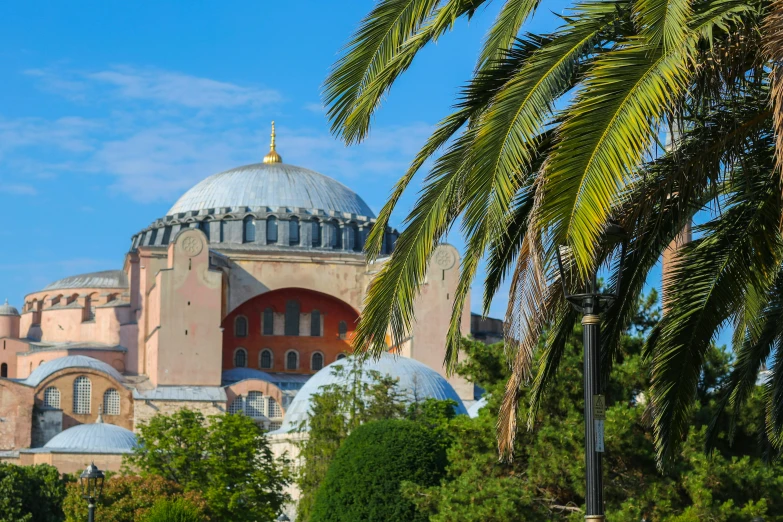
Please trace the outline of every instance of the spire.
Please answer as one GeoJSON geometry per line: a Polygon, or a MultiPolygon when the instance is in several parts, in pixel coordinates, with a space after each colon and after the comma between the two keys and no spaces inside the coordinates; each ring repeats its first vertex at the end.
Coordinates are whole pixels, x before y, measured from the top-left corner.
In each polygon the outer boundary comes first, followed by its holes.
{"type": "Polygon", "coordinates": [[[270,150],[268,154],[263,158],[263,163],[282,163],[282,159],[280,155],[276,151],[276,142],[275,123],[273,120],[271,124],[272,125],[271,136],[270,150]]]}

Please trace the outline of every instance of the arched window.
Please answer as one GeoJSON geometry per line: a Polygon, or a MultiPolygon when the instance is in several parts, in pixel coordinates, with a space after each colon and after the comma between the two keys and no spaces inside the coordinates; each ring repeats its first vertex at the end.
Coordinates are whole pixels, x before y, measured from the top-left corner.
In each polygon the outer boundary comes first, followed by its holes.
{"type": "Polygon", "coordinates": [[[336,249],[342,249],[343,242],[342,239],[342,230],[339,225],[338,221],[332,221],[331,224],[333,233],[332,240],[332,247],[336,249]]]}
{"type": "Polygon", "coordinates": [[[0,366],[0,377],[8,378],[8,367],[6,363],[2,363],[0,366]]]}
{"type": "Polygon", "coordinates": [[[154,245],[156,241],[157,237],[158,229],[153,229],[151,232],[150,240],[149,241],[149,245],[154,245]]]}
{"type": "Polygon", "coordinates": [[[241,368],[246,367],[247,363],[247,354],[246,350],[242,348],[238,348],[235,352],[234,357],[234,366],[237,368],[241,368]]]}
{"type": "Polygon", "coordinates": [[[243,219],[243,243],[250,243],[255,242],[256,236],[256,227],[255,220],[252,216],[248,216],[243,219]]]}
{"type": "Polygon", "coordinates": [[[352,224],[347,227],[349,236],[349,243],[354,251],[361,251],[362,247],[360,237],[358,226],[356,224],[352,224]]]}
{"type": "Polygon", "coordinates": [[[300,226],[298,218],[292,218],[289,222],[289,244],[293,246],[295,245],[299,245],[300,241],[300,226]]]}
{"type": "Polygon", "coordinates": [[[272,369],[273,361],[273,356],[272,351],[268,349],[261,350],[259,365],[261,369],[272,369]]]}
{"type": "Polygon", "coordinates": [[[311,221],[312,233],[312,246],[317,247],[321,247],[321,225],[319,221],[311,221]]]}
{"type": "Polygon", "coordinates": [[[342,353],[341,353],[337,355],[336,360],[346,359],[346,354],[342,353]]]}
{"type": "Polygon", "coordinates": [[[163,246],[164,245],[168,245],[170,241],[171,233],[171,226],[166,226],[164,229],[162,241],[163,246]]]}
{"type": "Polygon", "coordinates": [[[244,413],[244,398],[240,395],[233,400],[229,406],[228,411],[231,414],[235,414],[244,413]]]}
{"type": "Polygon", "coordinates": [[[115,389],[109,389],[104,393],[103,402],[103,413],[107,415],[120,415],[120,397],[119,392],[115,389]]]}
{"type": "Polygon", "coordinates": [[[208,241],[210,240],[210,222],[208,221],[200,221],[198,224],[198,228],[205,234],[208,241]]]}
{"type": "Polygon", "coordinates": [[[298,370],[298,352],[292,350],[287,353],[286,358],[286,370],[298,370]]]}
{"type": "Polygon", "coordinates": [[[277,243],[278,237],[278,226],[277,219],[273,216],[269,216],[266,221],[267,237],[267,244],[273,244],[277,243]]]}
{"type": "Polygon", "coordinates": [[[44,397],[43,401],[45,406],[49,408],[60,409],[60,393],[57,388],[52,386],[45,389],[44,392],[44,397]]]}
{"type": "Polygon", "coordinates": [[[238,316],[235,320],[235,337],[246,337],[248,334],[248,319],[244,316],[238,316]]]}
{"type": "Polygon", "coordinates": [[[74,380],[73,389],[73,414],[89,414],[91,410],[91,381],[85,376],[80,376],[74,380]]]}
{"type": "Polygon", "coordinates": [[[294,300],[288,300],[286,303],[284,332],[286,336],[298,336],[299,334],[300,307],[298,301],[294,300]]]}
{"type": "Polygon", "coordinates": [[[270,418],[278,418],[283,417],[282,410],[281,406],[276,400],[271,397],[268,398],[268,403],[267,416],[270,418]]]}
{"type": "Polygon", "coordinates": [[[225,219],[220,221],[219,234],[219,242],[222,242],[221,243],[226,241],[226,235],[228,223],[225,219]]]}
{"type": "Polygon", "coordinates": [[[340,321],[338,325],[338,330],[339,338],[342,339],[346,339],[347,333],[347,323],[344,321],[340,321]]]}
{"type": "Polygon", "coordinates": [[[322,369],[324,360],[321,353],[316,352],[312,355],[311,362],[311,369],[314,371],[318,371],[322,369]]]}
{"type": "Polygon", "coordinates": [[[263,335],[274,335],[274,310],[271,308],[266,308],[263,313],[263,335]]]}
{"type": "Polygon", "coordinates": [[[265,399],[262,393],[258,391],[250,391],[245,402],[245,414],[253,418],[257,418],[265,416],[265,399]]]}
{"type": "Polygon", "coordinates": [[[319,310],[313,310],[311,314],[311,321],[310,336],[321,336],[321,315],[319,310]]]}

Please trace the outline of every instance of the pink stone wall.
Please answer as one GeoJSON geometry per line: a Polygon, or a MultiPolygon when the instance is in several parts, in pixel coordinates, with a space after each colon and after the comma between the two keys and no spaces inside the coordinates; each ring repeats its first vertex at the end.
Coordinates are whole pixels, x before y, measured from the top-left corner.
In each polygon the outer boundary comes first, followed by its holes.
{"type": "Polygon", "coordinates": [[[10,378],[24,378],[18,373],[17,354],[28,350],[28,343],[13,339],[0,339],[0,367],[5,364],[8,372],[7,377],[10,378]]]}
{"type": "Polygon", "coordinates": [[[20,316],[0,316],[0,339],[7,338],[18,339],[20,336],[20,316]]]}
{"type": "Polygon", "coordinates": [[[33,396],[34,392],[33,388],[5,379],[0,379],[0,417],[2,421],[0,425],[0,450],[12,450],[30,447],[32,430],[32,420],[34,400],[33,396]]]}

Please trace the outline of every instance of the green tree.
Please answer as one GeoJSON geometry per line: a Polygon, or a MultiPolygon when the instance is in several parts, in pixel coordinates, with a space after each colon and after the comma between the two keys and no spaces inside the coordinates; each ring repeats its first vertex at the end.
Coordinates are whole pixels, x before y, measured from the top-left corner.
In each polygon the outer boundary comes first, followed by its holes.
{"type": "Polygon", "coordinates": [[[425,486],[437,484],[442,476],[446,463],[444,439],[436,432],[419,423],[407,420],[396,419],[370,422],[359,427],[349,436],[338,451],[321,487],[318,491],[310,520],[316,522],[424,522],[428,519],[426,514],[417,512],[414,505],[400,494],[400,484],[404,481],[425,486]]]}
{"type": "Polygon", "coordinates": [[[299,445],[301,465],[297,477],[300,496],[297,507],[297,516],[300,521],[310,520],[316,494],[340,446],[353,430],[362,424],[372,420],[390,419],[402,417],[405,412],[404,398],[397,386],[397,381],[376,371],[364,370],[362,363],[332,366],[334,383],[323,387],[313,396],[308,416],[298,427],[299,431],[307,434],[299,445]]]}
{"type": "Polygon", "coordinates": [[[158,475],[181,485],[185,491],[199,491],[207,501],[211,513],[219,520],[249,521],[256,522],[274,520],[288,498],[283,489],[290,483],[287,459],[275,459],[262,429],[251,419],[243,415],[222,415],[205,418],[201,413],[183,409],[169,416],[157,415],[139,429],[139,444],[127,461],[129,467],[138,470],[143,476],[158,475]]]}
{"type": "Polygon", "coordinates": [[[64,518],[62,503],[66,495],[66,487],[67,479],[62,479],[57,469],[48,465],[24,466],[17,466],[12,464],[0,463],[0,522],[61,522],[64,518]]]}
{"type": "MultiPolygon", "coordinates": [[[[608,519],[655,522],[685,522],[709,520],[729,522],[753,522],[756,516],[766,520],[779,520],[783,502],[783,466],[762,462],[763,451],[755,434],[764,415],[760,389],[755,390],[743,417],[714,426],[715,450],[708,456],[704,451],[708,426],[720,404],[720,395],[715,386],[728,376],[728,355],[713,345],[709,350],[696,401],[690,417],[691,426],[674,463],[664,473],[657,469],[648,402],[650,379],[643,353],[644,338],[657,322],[656,296],[654,292],[640,300],[632,327],[624,335],[606,387],[607,402],[605,470],[605,499],[608,519]]],[[[488,390],[488,404],[475,419],[459,416],[450,421],[448,428],[451,435],[446,476],[440,484],[429,487],[405,483],[401,491],[435,522],[536,522],[583,519],[584,486],[581,333],[581,325],[575,326],[566,342],[557,374],[541,397],[542,406],[535,415],[531,432],[521,426],[514,442],[514,461],[498,461],[495,428],[509,371],[502,344],[487,346],[474,341],[465,341],[466,360],[459,366],[459,372],[488,390]]],[[[535,389],[525,389],[520,400],[530,402],[535,389]]]]}
{"type": "Polygon", "coordinates": [[[183,498],[173,500],[158,500],[147,513],[144,522],[203,522],[207,519],[199,508],[183,498]]]}
{"type": "MultiPolygon", "coordinates": [[[[562,27],[549,34],[520,34],[520,28],[540,2],[533,0],[506,0],[486,39],[472,78],[461,92],[454,112],[443,119],[393,190],[368,240],[367,255],[374,260],[382,250],[385,230],[401,196],[425,163],[432,166],[393,253],[373,282],[355,336],[356,350],[385,351],[388,330],[395,346],[407,337],[430,255],[458,220],[467,238],[447,343],[447,368],[456,368],[462,313],[481,259],[489,257],[484,296],[485,311],[506,277],[511,276],[508,348],[514,359],[499,429],[501,447],[511,451],[521,387],[530,380],[543,388],[553,376],[576,317],[563,297],[562,284],[577,292],[593,269],[613,260],[599,239],[610,220],[618,220],[631,235],[618,301],[604,324],[604,353],[613,361],[647,278],[669,244],[698,212],[712,214],[697,240],[683,251],[665,288],[672,305],[649,342],[652,413],[659,461],[671,461],[687,431],[698,380],[715,334],[726,324],[736,325],[734,370],[726,385],[726,411],[737,415],[755,383],[755,374],[781,336],[779,280],[783,261],[780,227],[783,205],[779,189],[783,152],[783,0],[619,0],[576,2],[562,18],[562,27]],[[561,244],[570,247],[564,283],[555,272],[555,253],[561,244]],[[669,148],[661,142],[666,132],[673,136],[669,148]]],[[[381,100],[419,52],[452,28],[458,18],[472,18],[488,0],[380,0],[361,23],[325,81],[324,97],[334,133],[350,144],[364,139],[381,100]]],[[[783,447],[783,378],[769,380],[767,399],[769,440],[783,447]]],[[[783,357],[770,370],[777,375],[783,357]]]]}
{"type": "MultiPolygon", "coordinates": [[[[96,510],[96,522],[137,522],[144,519],[151,508],[158,502],[180,499],[192,506],[204,518],[207,512],[207,502],[198,491],[185,492],[183,486],[175,482],[156,475],[143,477],[135,475],[115,475],[106,479],[101,497],[96,510]]],[[[82,497],[79,484],[75,482],[68,486],[67,496],[63,503],[66,522],[82,522],[87,520],[87,504],[82,497]]]]}

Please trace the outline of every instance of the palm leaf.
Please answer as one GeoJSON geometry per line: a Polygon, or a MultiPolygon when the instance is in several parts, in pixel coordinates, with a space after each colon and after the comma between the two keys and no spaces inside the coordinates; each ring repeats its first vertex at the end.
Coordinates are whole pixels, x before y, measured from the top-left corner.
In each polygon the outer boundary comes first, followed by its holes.
{"type": "Polygon", "coordinates": [[[540,0],[507,0],[502,7],[497,19],[490,29],[479,57],[478,69],[481,69],[504,57],[512,45],[524,21],[533,14],[538,5],[540,0]]]}

